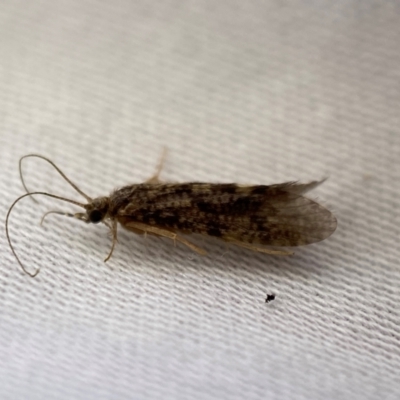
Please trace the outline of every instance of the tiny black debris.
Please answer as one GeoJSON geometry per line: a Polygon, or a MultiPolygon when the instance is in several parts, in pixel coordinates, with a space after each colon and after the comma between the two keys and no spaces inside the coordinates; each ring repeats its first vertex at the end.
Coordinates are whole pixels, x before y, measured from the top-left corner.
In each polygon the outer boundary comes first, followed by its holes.
{"type": "Polygon", "coordinates": [[[267,294],[265,301],[265,303],[268,303],[274,300],[276,296],[276,295],[272,293],[273,294],[267,294]]]}

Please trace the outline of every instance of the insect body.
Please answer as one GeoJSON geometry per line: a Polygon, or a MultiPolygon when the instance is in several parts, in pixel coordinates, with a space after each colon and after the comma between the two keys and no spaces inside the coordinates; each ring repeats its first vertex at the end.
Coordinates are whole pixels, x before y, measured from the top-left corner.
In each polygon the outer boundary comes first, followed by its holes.
{"type": "Polygon", "coordinates": [[[284,255],[293,254],[285,250],[275,250],[262,246],[298,246],[318,242],[328,237],[336,230],[337,220],[330,211],[312,200],[304,197],[304,193],[316,187],[320,182],[301,184],[292,182],[267,186],[262,185],[246,186],[234,184],[186,183],[161,183],[158,178],[161,168],[160,164],[157,174],[145,183],[126,186],[116,190],[106,197],[90,198],[65,176],[57,166],[45,157],[34,155],[22,157],[38,157],[47,161],[87,200],[86,204],[43,192],[28,193],[18,198],[10,208],[6,221],[7,236],[12,250],[24,271],[34,277],[38,272],[31,274],[26,271],[15,252],[10,241],[8,233],[8,217],[15,204],[26,196],[43,195],[63,200],[82,207],[85,211],[73,214],[56,211],[51,211],[44,215],[55,213],[74,217],[88,223],[105,223],[111,231],[113,240],[111,249],[105,261],[111,257],[117,238],[117,228],[119,223],[125,229],[141,234],[147,234],[170,238],[187,246],[202,255],[206,252],[181,235],[195,233],[215,237],[248,249],[269,254],[284,255]]]}

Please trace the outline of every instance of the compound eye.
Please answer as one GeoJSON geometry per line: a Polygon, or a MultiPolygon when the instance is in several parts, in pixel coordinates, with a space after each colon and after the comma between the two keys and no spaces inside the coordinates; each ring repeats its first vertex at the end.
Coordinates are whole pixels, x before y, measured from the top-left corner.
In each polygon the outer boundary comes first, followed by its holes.
{"type": "Polygon", "coordinates": [[[92,210],[89,214],[89,218],[90,222],[95,224],[100,222],[102,220],[103,216],[103,214],[98,210],[92,210]]]}

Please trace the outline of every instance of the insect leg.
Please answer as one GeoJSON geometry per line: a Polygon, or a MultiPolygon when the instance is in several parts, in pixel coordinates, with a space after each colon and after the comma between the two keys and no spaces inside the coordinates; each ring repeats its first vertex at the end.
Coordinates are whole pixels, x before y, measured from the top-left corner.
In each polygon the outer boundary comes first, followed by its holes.
{"type": "Polygon", "coordinates": [[[171,239],[175,242],[177,241],[185,245],[194,251],[202,255],[206,255],[206,251],[197,246],[192,243],[183,237],[174,232],[169,231],[169,230],[137,222],[132,221],[125,224],[124,227],[129,230],[136,231],[141,231],[147,234],[152,234],[157,236],[166,237],[171,239]]]}
{"type": "Polygon", "coordinates": [[[117,221],[115,220],[116,221],[112,221],[111,226],[106,223],[107,226],[111,229],[112,239],[112,243],[110,251],[106,258],[105,257],[104,262],[107,262],[111,257],[114,250],[115,246],[117,242],[117,221]]]}
{"type": "Polygon", "coordinates": [[[155,174],[152,177],[145,181],[145,183],[151,183],[155,184],[157,183],[161,183],[161,181],[159,179],[160,174],[164,165],[167,153],[167,149],[168,148],[164,147],[162,155],[160,160],[157,166],[155,174]]]}
{"type": "Polygon", "coordinates": [[[248,243],[244,243],[233,239],[224,239],[226,240],[230,243],[234,244],[240,247],[241,247],[254,251],[272,255],[293,255],[294,253],[290,251],[280,250],[275,250],[267,248],[261,247],[256,246],[248,243]]]}

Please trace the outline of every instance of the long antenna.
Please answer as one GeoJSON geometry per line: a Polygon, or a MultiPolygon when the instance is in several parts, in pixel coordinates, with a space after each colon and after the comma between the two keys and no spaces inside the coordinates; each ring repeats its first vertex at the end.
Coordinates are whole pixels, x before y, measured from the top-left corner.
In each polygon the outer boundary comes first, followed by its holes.
{"type": "Polygon", "coordinates": [[[23,264],[16,253],[11,241],[9,233],[8,223],[11,212],[15,205],[21,200],[26,197],[36,195],[41,195],[53,198],[74,204],[83,208],[85,207],[85,205],[76,201],[72,200],[59,196],[44,192],[33,192],[31,193],[27,193],[17,198],[10,207],[7,213],[5,224],[5,227],[7,239],[12,252],[20,265],[23,271],[31,277],[35,277],[39,273],[40,269],[39,267],[33,274],[26,270],[23,264]]]}
{"type": "Polygon", "coordinates": [[[91,198],[86,194],[63,173],[60,168],[56,166],[54,162],[53,162],[49,159],[43,156],[35,154],[29,154],[20,158],[19,163],[19,170],[20,176],[23,186],[27,193],[29,193],[29,191],[25,183],[22,172],[22,160],[26,158],[33,157],[35,157],[44,160],[54,167],[54,168],[71,186],[89,202],[90,202],[94,199],[91,198]]]}

